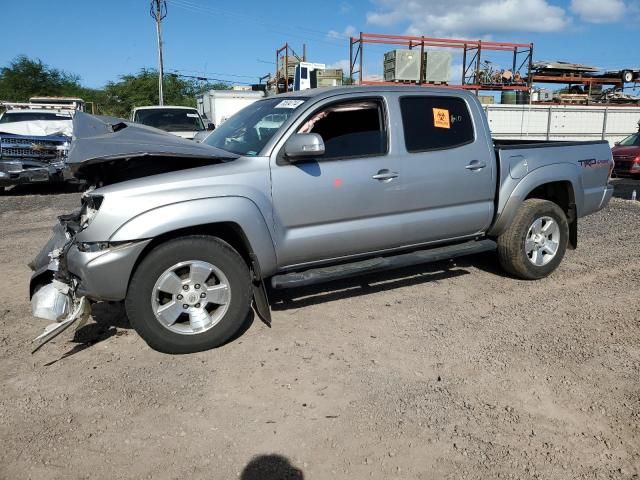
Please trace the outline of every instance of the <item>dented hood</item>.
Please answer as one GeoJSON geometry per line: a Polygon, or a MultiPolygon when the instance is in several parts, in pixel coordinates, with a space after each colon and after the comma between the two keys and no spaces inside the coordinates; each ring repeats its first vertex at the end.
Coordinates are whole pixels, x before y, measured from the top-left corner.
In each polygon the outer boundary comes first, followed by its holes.
{"type": "Polygon", "coordinates": [[[160,130],[113,117],[97,116],[79,112],[73,118],[73,139],[69,153],[67,162],[72,171],[84,166],[126,158],[138,158],[147,156],[158,157],[178,157],[186,160],[191,159],[231,160],[239,157],[235,154],[207,145],[184,139],[160,130]]]}

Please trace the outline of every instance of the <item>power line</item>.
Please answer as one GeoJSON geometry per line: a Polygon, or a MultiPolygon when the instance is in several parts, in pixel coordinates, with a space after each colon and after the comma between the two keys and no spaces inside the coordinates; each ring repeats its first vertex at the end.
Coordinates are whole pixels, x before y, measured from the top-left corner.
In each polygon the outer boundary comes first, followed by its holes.
{"type": "Polygon", "coordinates": [[[317,42],[336,48],[342,48],[334,42],[328,40],[328,32],[308,28],[299,26],[292,27],[305,35],[293,33],[291,28],[279,24],[268,22],[264,18],[230,11],[218,8],[213,8],[185,0],[167,0],[177,7],[199,13],[205,13],[216,17],[225,16],[238,20],[255,24],[268,31],[273,33],[284,34],[291,37],[295,37],[304,40],[312,39],[317,42]]]}
{"type": "Polygon", "coordinates": [[[219,75],[227,77],[242,78],[250,78],[252,79],[258,77],[258,75],[248,75],[234,74],[222,72],[216,72],[197,70],[182,69],[178,68],[179,69],[173,69],[174,72],[184,72],[190,74],[213,75],[219,75]]]}
{"type": "Polygon", "coordinates": [[[194,79],[202,81],[212,81],[222,83],[242,85],[250,85],[249,83],[223,79],[211,77],[200,76],[177,73],[177,71],[175,71],[170,74],[180,77],[194,79]]]}

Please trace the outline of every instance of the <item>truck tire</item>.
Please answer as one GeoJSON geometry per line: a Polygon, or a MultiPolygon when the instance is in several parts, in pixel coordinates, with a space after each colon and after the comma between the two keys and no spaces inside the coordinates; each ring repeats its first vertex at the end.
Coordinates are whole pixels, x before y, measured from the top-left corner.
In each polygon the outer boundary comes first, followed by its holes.
{"type": "Polygon", "coordinates": [[[623,71],[621,78],[624,83],[631,83],[633,80],[633,72],[631,71],[623,71]]]}
{"type": "Polygon", "coordinates": [[[125,301],[126,311],[132,326],[150,347],[163,353],[184,354],[207,350],[224,344],[236,334],[246,321],[251,305],[252,294],[250,272],[242,257],[229,244],[215,237],[203,236],[187,236],[171,240],[156,247],[143,259],[132,277],[125,301]]]}
{"type": "Polygon", "coordinates": [[[548,276],[559,266],[565,254],[568,242],[569,232],[568,222],[565,213],[558,205],[550,201],[538,199],[527,199],[521,205],[511,225],[503,234],[498,237],[498,254],[501,266],[509,273],[519,278],[529,280],[537,280],[548,276]]]}

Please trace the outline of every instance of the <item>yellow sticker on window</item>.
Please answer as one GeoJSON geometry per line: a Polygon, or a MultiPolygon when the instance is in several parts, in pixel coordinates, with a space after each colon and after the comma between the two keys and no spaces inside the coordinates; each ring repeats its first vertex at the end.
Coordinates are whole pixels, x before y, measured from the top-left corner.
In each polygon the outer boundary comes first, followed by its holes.
{"type": "Polygon", "coordinates": [[[439,128],[451,129],[451,124],[449,111],[446,109],[433,108],[434,122],[434,127],[439,128]]]}

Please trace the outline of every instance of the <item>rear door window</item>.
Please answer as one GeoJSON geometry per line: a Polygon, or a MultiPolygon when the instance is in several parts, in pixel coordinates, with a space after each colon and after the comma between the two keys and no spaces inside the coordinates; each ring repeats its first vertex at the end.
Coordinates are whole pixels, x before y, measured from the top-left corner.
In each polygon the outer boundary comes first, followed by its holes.
{"type": "Polygon", "coordinates": [[[474,132],[473,119],[465,101],[459,98],[434,96],[401,97],[400,103],[406,149],[411,153],[454,148],[474,142],[474,132]]]}

